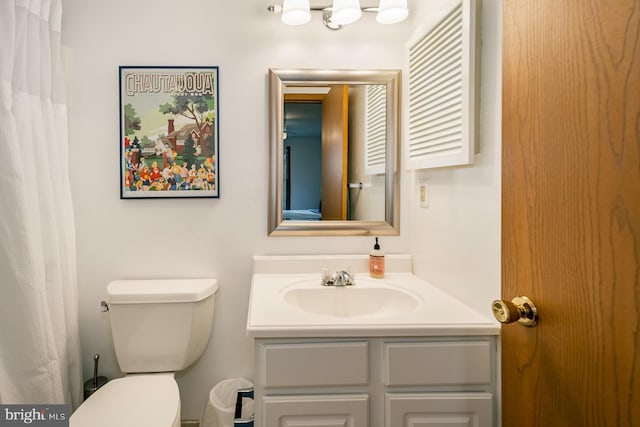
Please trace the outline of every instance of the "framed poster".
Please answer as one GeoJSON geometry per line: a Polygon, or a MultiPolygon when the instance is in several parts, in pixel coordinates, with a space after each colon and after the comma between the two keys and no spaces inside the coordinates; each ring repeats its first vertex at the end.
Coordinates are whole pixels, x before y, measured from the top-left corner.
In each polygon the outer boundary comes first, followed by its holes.
{"type": "Polygon", "coordinates": [[[119,66],[120,102],[120,195],[122,199],[151,198],[166,198],[219,197],[218,161],[219,143],[218,67],[201,67],[119,66]]]}

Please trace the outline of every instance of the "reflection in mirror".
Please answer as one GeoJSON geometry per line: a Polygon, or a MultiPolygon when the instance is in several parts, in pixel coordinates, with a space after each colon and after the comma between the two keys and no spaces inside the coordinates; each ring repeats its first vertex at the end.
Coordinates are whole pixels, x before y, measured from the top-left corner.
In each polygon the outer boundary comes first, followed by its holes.
{"type": "Polygon", "coordinates": [[[271,150],[269,229],[270,235],[337,235],[398,234],[398,181],[396,167],[398,146],[399,84],[400,71],[396,70],[270,70],[270,140],[271,150]]]}

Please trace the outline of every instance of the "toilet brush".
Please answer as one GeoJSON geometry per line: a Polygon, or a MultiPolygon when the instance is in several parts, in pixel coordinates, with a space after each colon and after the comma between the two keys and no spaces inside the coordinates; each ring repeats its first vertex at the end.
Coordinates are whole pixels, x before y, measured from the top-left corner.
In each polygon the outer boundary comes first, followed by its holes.
{"type": "Polygon", "coordinates": [[[85,400],[101,387],[108,382],[107,377],[103,376],[98,376],[98,368],[99,354],[95,354],[93,358],[94,360],[94,372],[93,377],[85,382],[84,387],[84,398],[85,400]]]}

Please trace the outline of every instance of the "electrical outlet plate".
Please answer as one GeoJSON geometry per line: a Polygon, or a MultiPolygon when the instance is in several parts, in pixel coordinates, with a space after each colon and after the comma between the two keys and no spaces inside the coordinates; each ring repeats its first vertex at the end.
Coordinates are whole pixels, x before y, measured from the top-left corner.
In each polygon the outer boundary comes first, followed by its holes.
{"type": "Polygon", "coordinates": [[[418,199],[419,207],[424,208],[428,208],[429,206],[429,191],[428,184],[424,181],[420,181],[417,186],[418,192],[418,199]]]}

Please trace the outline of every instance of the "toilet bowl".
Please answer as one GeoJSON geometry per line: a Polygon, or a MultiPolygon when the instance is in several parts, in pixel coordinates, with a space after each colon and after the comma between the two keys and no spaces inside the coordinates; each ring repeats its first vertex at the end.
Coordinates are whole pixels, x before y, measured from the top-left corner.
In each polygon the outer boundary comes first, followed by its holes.
{"type": "Polygon", "coordinates": [[[107,300],[114,347],[118,363],[125,376],[111,381],[92,394],[70,417],[70,427],[180,427],[180,396],[174,374],[194,363],[204,351],[208,342],[213,320],[214,301],[217,284],[216,279],[186,279],[182,280],[122,280],[111,282],[107,287],[107,300]]]}

